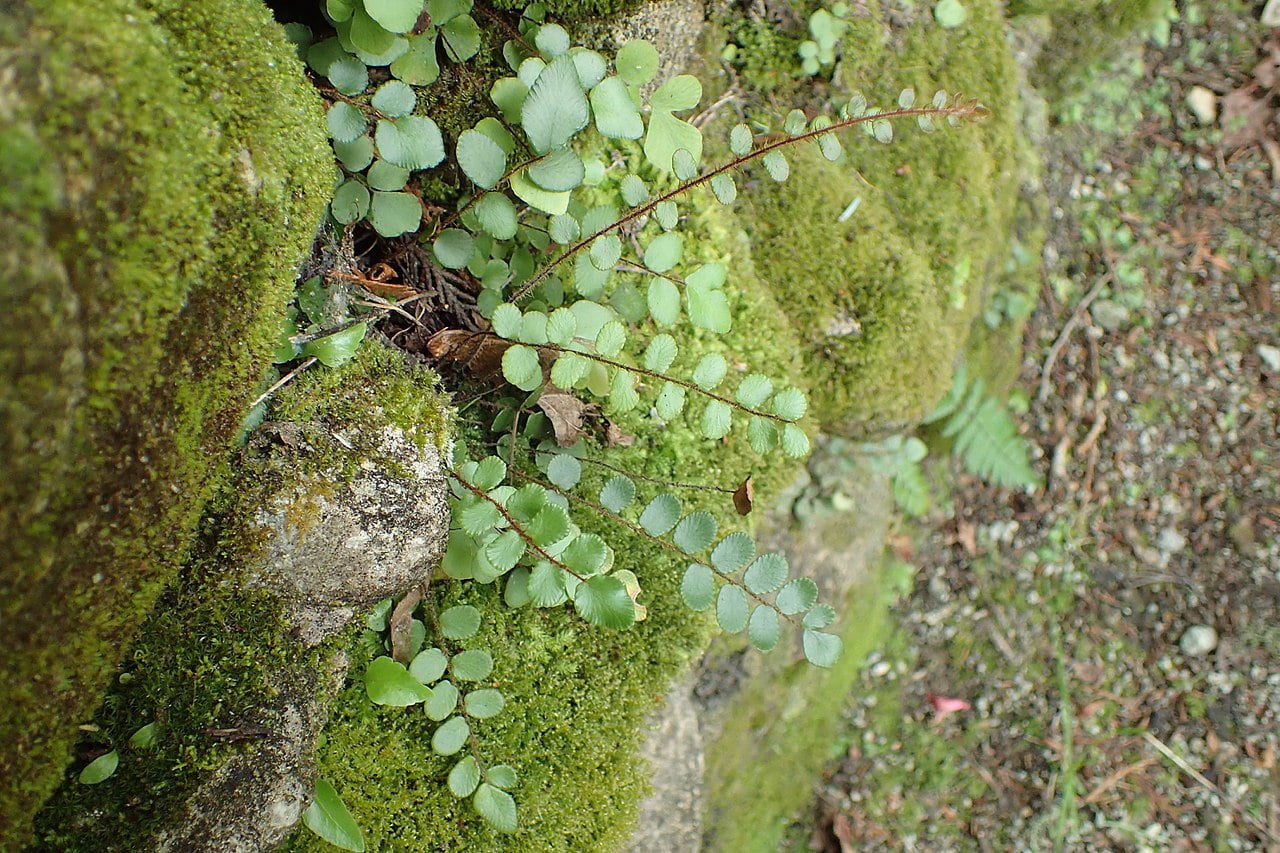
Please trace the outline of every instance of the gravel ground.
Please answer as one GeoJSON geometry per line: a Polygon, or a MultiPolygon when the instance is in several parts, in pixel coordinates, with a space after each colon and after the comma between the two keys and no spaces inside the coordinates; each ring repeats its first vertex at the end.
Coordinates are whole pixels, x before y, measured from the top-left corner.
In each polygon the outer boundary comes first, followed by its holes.
{"type": "Polygon", "coordinates": [[[1078,103],[1060,105],[1044,159],[1052,216],[1041,301],[1029,323],[1020,390],[1024,436],[1038,452],[1044,488],[1017,492],[992,488],[951,466],[931,472],[945,494],[930,515],[906,527],[895,545],[899,559],[916,567],[914,590],[898,605],[899,631],[863,672],[863,692],[851,700],[847,753],[824,782],[808,847],[829,850],[1280,850],[1280,315],[1280,159],[1277,78],[1266,79],[1268,62],[1280,73],[1280,32],[1258,24],[1259,3],[1185,4],[1166,41],[1093,81],[1078,103]],[[1205,121],[1206,90],[1228,122],[1205,121]],[[1233,110],[1255,125],[1241,131],[1233,110]]]}

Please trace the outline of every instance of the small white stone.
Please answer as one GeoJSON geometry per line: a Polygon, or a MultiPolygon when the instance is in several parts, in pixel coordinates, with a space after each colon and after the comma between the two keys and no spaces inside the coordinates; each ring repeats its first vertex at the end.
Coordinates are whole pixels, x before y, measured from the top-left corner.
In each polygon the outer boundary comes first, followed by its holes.
{"type": "Polygon", "coordinates": [[[1185,631],[1179,643],[1181,649],[1185,655],[1192,657],[1206,655],[1215,649],[1218,643],[1218,635],[1212,627],[1204,625],[1193,625],[1185,631]]]}
{"type": "Polygon", "coordinates": [[[1260,20],[1263,26],[1270,27],[1280,27],[1280,0],[1269,0],[1261,13],[1260,20]]]}
{"type": "Polygon", "coordinates": [[[1280,373],[1280,348],[1267,344],[1260,344],[1256,347],[1256,351],[1259,357],[1273,373],[1280,373]]]}
{"type": "Polygon", "coordinates": [[[1208,88],[1197,85],[1191,88],[1186,96],[1186,102],[1188,107],[1195,116],[1198,122],[1203,125],[1212,125],[1217,119],[1217,95],[1208,88]]]}
{"type": "Polygon", "coordinates": [[[1179,531],[1172,527],[1166,527],[1160,532],[1157,545],[1161,552],[1172,554],[1180,552],[1185,548],[1187,541],[1185,537],[1179,531]]]}

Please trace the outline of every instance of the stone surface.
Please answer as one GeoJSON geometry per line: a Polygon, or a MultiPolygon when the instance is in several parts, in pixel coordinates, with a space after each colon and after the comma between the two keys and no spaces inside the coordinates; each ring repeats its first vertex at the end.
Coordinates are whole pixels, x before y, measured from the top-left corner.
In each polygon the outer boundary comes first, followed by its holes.
{"type": "Polygon", "coordinates": [[[654,45],[661,59],[658,75],[645,89],[650,91],[663,81],[689,67],[696,54],[698,42],[706,24],[705,4],[699,0],[655,0],[641,4],[638,8],[606,26],[587,25],[581,35],[586,40],[614,51],[633,39],[643,39],[654,45]]]}
{"type": "Polygon", "coordinates": [[[636,832],[628,848],[631,853],[651,853],[656,850],[683,853],[700,850],[702,829],[702,808],[704,797],[704,747],[698,710],[692,695],[693,677],[687,676],[671,687],[661,712],[651,718],[652,729],[642,753],[653,769],[651,795],[642,802],[636,832]]]}
{"type": "MultiPolygon", "coordinates": [[[[270,533],[265,564],[253,574],[253,582],[277,592],[292,610],[302,640],[311,647],[338,632],[354,613],[417,584],[441,557],[448,524],[447,489],[440,467],[439,451],[431,444],[421,449],[396,426],[384,426],[377,435],[377,454],[358,462],[358,471],[348,482],[333,484],[333,474],[306,477],[287,492],[269,500],[258,514],[257,525],[270,533]]],[[[335,441],[350,443],[349,438],[334,436],[335,441]]]]}
{"type": "Polygon", "coordinates": [[[1218,635],[1212,627],[1205,625],[1193,625],[1186,629],[1178,644],[1185,655],[1195,657],[1207,655],[1217,647],[1218,641],[1218,635]]]}

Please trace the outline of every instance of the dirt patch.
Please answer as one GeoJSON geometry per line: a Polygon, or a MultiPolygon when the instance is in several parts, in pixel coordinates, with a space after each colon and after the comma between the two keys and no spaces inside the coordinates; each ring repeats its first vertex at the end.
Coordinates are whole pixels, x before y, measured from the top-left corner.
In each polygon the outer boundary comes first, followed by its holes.
{"type": "Polygon", "coordinates": [[[900,606],[900,628],[888,647],[863,670],[863,692],[851,700],[845,757],[822,784],[816,831],[795,834],[795,847],[832,850],[1065,849],[1264,850],[1280,844],[1280,375],[1280,167],[1268,143],[1276,128],[1275,91],[1258,78],[1277,35],[1258,24],[1258,8],[1230,3],[1186,4],[1166,39],[1080,87],[1079,100],[1061,104],[1044,159],[1052,213],[1043,297],[1029,328],[1021,382],[1026,437],[1039,449],[1047,487],[1031,495],[993,489],[954,468],[944,475],[950,493],[931,517],[896,543],[899,556],[919,567],[914,592],[900,606]],[[1250,115],[1251,140],[1219,121],[1240,90],[1267,105],[1268,116],[1250,115]],[[1211,92],[1220,111],[1211,119],[1196,114],[1207,98],[1211,92]],[[950,696],[972,707],[943,714],[950,696]]]}

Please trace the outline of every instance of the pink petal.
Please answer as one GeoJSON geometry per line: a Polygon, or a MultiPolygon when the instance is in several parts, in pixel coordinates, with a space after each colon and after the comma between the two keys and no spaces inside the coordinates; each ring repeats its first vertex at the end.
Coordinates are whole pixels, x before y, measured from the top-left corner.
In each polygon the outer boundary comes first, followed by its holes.
{"type": "Polygon", "coordinates": [[[966,700],[929,693],[927,698],[934,708],[935,716],[935,721],[940,722],[952,713],[971,709],[971,704],[966,700]]]}

